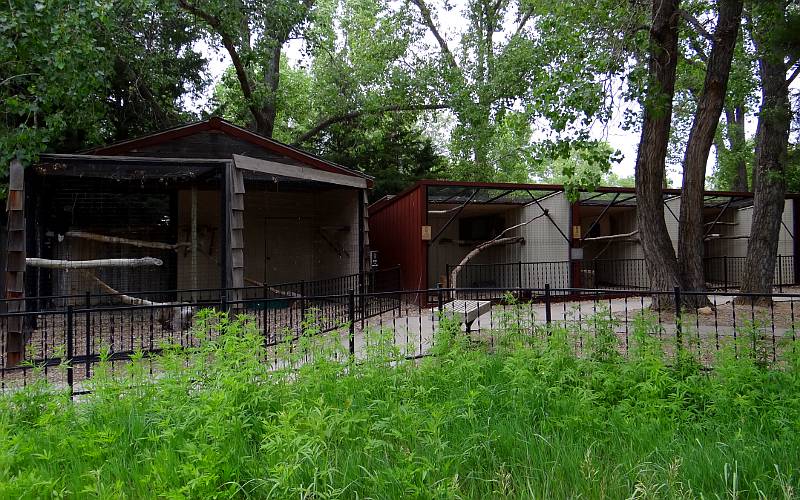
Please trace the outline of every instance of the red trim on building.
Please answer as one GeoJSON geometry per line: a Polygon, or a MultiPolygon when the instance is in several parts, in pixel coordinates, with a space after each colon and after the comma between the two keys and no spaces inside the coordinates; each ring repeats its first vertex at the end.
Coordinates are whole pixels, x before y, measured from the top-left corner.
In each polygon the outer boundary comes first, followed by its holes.
{"type": "MultiPolygon", "coordinates": [[[[563,191],[565,186],[556,184],[516,183],[488,182],[433,180],[426,179],[418,181],[395,196],[382,198],[373,203],[370,207],[370,211],[380,211],[421,186],[474,187],[488,189],[529,190],[536,191],[563,191]]],[[[622,187],[600,186],[593,189],[580,190],[581,192],[596,193],[616,193],[635,194],[635,187],[622,187]]],[[[753,192],[717,191],[704,191],[704,196],[734,197],[753,198],[753,192]]],[[[670,195],[678,195],[682,193],[681,189],[671,188],[665,188],[662,193],[670,195]]],[[[786,199],[800,199],[800,193],[786,193],[786,199]]]]}

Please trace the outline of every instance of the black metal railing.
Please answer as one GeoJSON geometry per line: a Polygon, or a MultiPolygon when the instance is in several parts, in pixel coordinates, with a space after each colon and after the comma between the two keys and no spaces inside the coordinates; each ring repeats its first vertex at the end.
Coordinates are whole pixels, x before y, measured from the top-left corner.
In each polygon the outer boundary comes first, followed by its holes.
{"type": "Polygon", "coordinates": [[[318,296],[343,294],[352,289],[365,292],[380,291],[400,288],[401,271],[399,266],[315,280],[247,286],[236,288],[208,288],[140,291],[121,291],[117,293],[97,292],[88,290],[79,294],[72,294],[30,297],[19,299],[0,299],[0,312],[6,312],[10,302],[25,302],[25,309],[29,311],[51,311],[64,310],[71,305],[77,308],[128,305],[146,305],[151,302],[171,304],[217,302],[226,297],[230,299],[258,298],[293,299],[303,296],[318,296]],[[172,298],[164,301],[165,296],[172,298]]]}
{"type": "Polygon", "coordinates": [[[203,309],[213,309],[244,317],[263,336],[268,355],[265,361],[278,366],[287,362],[282,352],[305,349],[299,340],[310,336],[339,346],[338,352],[355,359],[365,354],[379,338],[403,357],[412,358],[429,355],[444,317],[453,317],[474,343],[483,343],[491,350],[508,332],[524,336],[548,335],[559,329],[579,356],[588,354],[599,335],[612,351],[627,355],[637,331],[660,341],[666,356],[682,349],[692,353],[700,363],[711,365],[718,350],[731,347],[737,355],[753,355],[766,365],[784,362],[784,354],[795,347],[797,314],[800,310],[800,294],[738,294],[731,292],[702,293],[678,290],[658,292],[638,290],[551,287],[547,284],[541,288],[443,288],[406,291],[358,291],[352,288],[348,293],[297,297],[224,297],[215,301],[198,301],[182,304],[146,304],[103,306],[68,306],[64,309],[0,314],[3,355],[8,324],[22,316],[27,329],[25,364],[6,367],[4,356],[0,376],[0,389],[6,392],[43,378],[77,393],[87,390],[86,381],[94,375],[98,363],[103,359],[113,370],[139,356],[149,360],[152,372],[159,369],[155,360],[166,344],[180,348],[193,347],[219,331],[193,327],[203,309]]]}
{"type": "MultiPolygon", "coordinates": [[[[594,259],[578,261],[526,262],[515,262],[480,264],[467,264],[461,267],[457,277],[457,287],[478,288],[543,288],[545,283],[550,283],[555,288],[566,288],[577,282],[583,288],[598,288],[636,290],[648,290],[650,285],[645,259],[594,259]],[[574,280],[570,278],[575,272],[579,275],[574,280]]],[[[739,288],[744,271],[745,257],[709,257],[704,259],[704,264],[707,286],[710,290],[729,290],[739,288]]],[[[794,256],[780,255],[777,257],[773,284],[780,289],[797,284],[795,273],[794,256]]],[[[451,274],[456,265],[446,264],[447,286],[453,286],[451,274]]]]}

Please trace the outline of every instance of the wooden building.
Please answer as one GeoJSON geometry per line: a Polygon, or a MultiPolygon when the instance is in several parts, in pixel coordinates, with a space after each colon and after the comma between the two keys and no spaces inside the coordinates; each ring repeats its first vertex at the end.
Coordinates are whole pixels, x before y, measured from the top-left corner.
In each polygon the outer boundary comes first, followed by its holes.
{"type": "Polygon", "coordinates": [[[114,291],[125,292],[163,291],[164,300],[170,300],[171,290],[235,288],[257,285],[320,280],[361,273],[364,267],[366,244],[366,191],[373,182],[368,176],[259,135],[217,118],[210,119],[87,151],[80,154],[43,154],[39,163],[26,169],[27,258],[26,293],[28,297],[114,291]],[[78,270],[73,262],[104,259],[129,260],[129,264],[78,270]]]}
{"type": "MultiPolygon", "coordinates": [[[[592,192],[580,192],[576,201],[570,201],[561,185],[456,182],[425,179],[395,196],[388,196],[369,206],[372,246],[380,266],[400,265],[403,271],[403,286],[407,289],[433,288],[437,286],[542,288],[546,283],[556,288],[649,288],[649,281],[636,229],[636,196],[633,188],[601,187],[592,192]],[[466,256],[479,245],[501,234],[508,243],[488,247],[460,266],[466,256]]],[[[704,195],[705,245],[705,265],[708,283],[711,288],[736,288],[743,270],[752,211],[752,193],[709,192],[704,195]]],[[[800,282],[796,233],[800,227],[797,195],[787,195],[781,230],[775,284],[792,284],[800,282]]],[[[664,212],[668,230],[676,248],[680,213],[680,189],[664,189],[664,212]]]]}

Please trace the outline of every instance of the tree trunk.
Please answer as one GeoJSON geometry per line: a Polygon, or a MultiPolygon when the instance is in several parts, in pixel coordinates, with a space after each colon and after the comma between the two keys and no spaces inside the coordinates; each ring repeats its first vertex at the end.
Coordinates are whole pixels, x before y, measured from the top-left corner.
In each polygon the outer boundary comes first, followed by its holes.
{"type": "MultiPolygon", "coordinates": [[[[704,241],[703,198],[708,158],[724,103],[734,50],[741,20],[743,0],[720,0],[718,20],[713,44],[707,64],[704,85],[697,106],[685,153],[683,165],[683,180],[680,207],[678,261],[682,287],[687,290],[706,291],[705,275],[703,263],[704,251],[704,241]]],[[[710,305],[705,295],[686,295],[686,301],[694,308],[710,305]]]]}
{"type": "Polygon", "coordinates": [[[281,43],[275,42],[276,46],[270,53],[264,64],[264,83],[267,89],[268,94],[265,98],[265,101],[261,107],[260,112],[262,116],[260,120],[256,120],[257,125],[256,130],[259,134],[270,138],[273,136],[277,112],[277,95],[280,79],[280,71],[281,43]]]}
{"type": "Polygon", "coordinates": [[[745,126],[745,118],[744,105],[741,102],[734,107],[728,107],[725,109],[727,126],[727,134],[732,153],[736,155],[736,170],[732,182],[731,188],[733,191],[746,192],[749,190],[746,162],[743,156],[744,149],[746,145],[745,126]]]}
{"type": "MultiPolygon", "coordinates": [[[[665,176],[665,161],[670,131],[678,49],[679,0],[652,0],[652,22],[650,33],[648,67],[648,86],[644,103],[642,132],[636,162],[637,227],[653,291],[667,291],[679,285],[677,262],[664,217],[662,184],[665,176]]],[[[654,294],[653,306],[657,308],[674,306],[669,296],[654,294]]]]}
{"type": "MultiPolygon", "coordinates": [[[[740,289],[743,293],[771,293],[777,255],[778,240],[785,200],[786,182],[785,176],[791,112],[786,74],[787,69],[783,52],[770,43],[770,50],[765,51],[764,45],[754,36],[759,54],[759,70],[761,78],[762,102],[759,113],[757,145],[754,172],[755,181],[752,224],[745,265],[745,271],[740,289]]],[[[777,27],[781,21],[770,17],[760,21],[759,32],[764,33],[777,27]]],[[[739,302],[749,302],[748,297],[738,297],[739,302]]],[[[782,21],[783,13],[778,11],[782,21]]]]}

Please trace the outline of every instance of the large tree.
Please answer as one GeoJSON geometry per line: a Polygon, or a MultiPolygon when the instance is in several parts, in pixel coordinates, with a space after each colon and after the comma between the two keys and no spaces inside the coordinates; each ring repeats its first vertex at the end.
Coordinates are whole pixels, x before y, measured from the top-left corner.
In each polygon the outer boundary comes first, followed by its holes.
{"type": "Polygon", "coordinates": [[[779,234],[785,201],[789,133],[791,121],[791,109],[789,97],[789,86],[800,70],[796,70],[787,77],[787,71],[797,62],[796,41],[799,16],[795,6],[784,0],[765,0],[751,4],[750,11],[752,38],[756,47],[761,88],[761,103],[758,119],[753,179],[754,197],[752,226],[747,251],[744,274],[740,290],[746,293],[770,293],[772,289],[779,234]]]}
{"type": "MultiPolygon", "coordinates": [[[[743,6],[742,0],[719,0],[718,5],[717,25],[713,36],[706,33],[712,45],[706,61],[705,79],[698,100],[684,155],[682,193],[681,192],[678,249],[678,259],[681,284],[686,290],[705,291],[705,275],[703,263],[704,233],[705,229],[703,215],[706,168],[710,151],[723,108],[743,6]]],[[[702,297],[693,296],[686,298],[691,299],[698,305],[703,302],[702,297]]],[[[690,19],[690,24],[698,23],[688,12],[683,14],[690,19]]],[[[704,30],[700,25],[699,30],[704,30]]]]}
{"type": "MultiPolygon", "coordinates": [[[[648,55],[648,77],[643,108],[643,121],[636,165],[637,227],[653,290],[664,291],[680,285],[677,262],[664,218],[662,190],[665,176],[665,163],[671,126],[672,106],[675,86],[678,48],[678,30],[680,17],[679,0],[653,0],[648,55]]],[[[657,294],[654,298],[654,306],[658,307],[670,303],[657,294]]]]}
{"type": "Polygon", "coordinates": [[[245,105],[250,113],[251,127],[263,136],[272,137],[275,126],[277,109],[276,97],[280,82],[280,61],[284,46],[307,22],[314,5],[314,0],[238,0],[231,2],[220,0],[177,0],[180,7],[193,16],[207,34],[207,39],[212,45],[224,47],[230,57],[241,91],[245,105]]]}
{"type": "Polygon", "coordinates": [[[433,47],[424,52],[437,82],[436,89],[440,102],[449,103],[453,118],[448,145],[454,165],[453,177],[470,180],[512,179],[517,175],[528,178],[538,166],[530,157],[570,156],[570,148],[562,145],[576,145],[584,149],[597,146],[598,142],[587,141],[589,128],[596,120],[605,121],[613,105],[608,90],[614,79],[609,77],[622,71],[627,59],[622,49],[630,24],[637,24],[636,8],[630,10],[616,2],[558,2],[534,0],[467,0],[459,11],[447,2],[429,0],[411,0],[410,6],[418,23],[426,28],[433,47]],[[543,153],[536,143],[553,147],[543,153]],[[449,19],[453,28],[447,29],[444,22],[449,19]]]}

